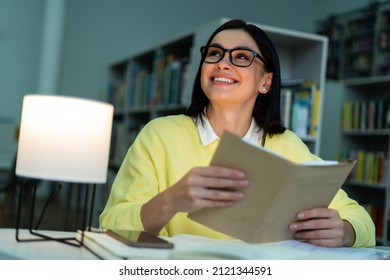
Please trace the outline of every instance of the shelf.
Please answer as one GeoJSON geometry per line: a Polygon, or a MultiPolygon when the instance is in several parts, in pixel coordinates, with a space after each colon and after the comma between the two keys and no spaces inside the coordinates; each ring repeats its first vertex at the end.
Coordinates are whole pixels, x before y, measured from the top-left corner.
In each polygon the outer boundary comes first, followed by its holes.
{"type": "Polygon", "coordinates": [[[143,114],[147,113],[148,114],[152,112],[157,113],[163,113],[168,112],[168,113],[176,111],[183,111],[188,107],[181,104],[160,104],[162,105],[150,106],[145,106],[129,108],[124,109],[120,110],[120,114],[143,114]]]}
{"type": "Polygon", "coordinates": [[[370,188],[373,189],[384,190],[388,189],[388,186],[385,184],[375,183],[364,181],[352,180],[348,179],[345,183],[345,185],[349,186],[358,187],[370,188]]]}
{"type": "Polygon", "coordinates": [[[345,79],[344,81],[346,86],[360,86],[373,87],[371,86],[377,87],[390,86],[390,75],[386,75],[388,76],[383,76],[367,77],[363,78],[345,79]]]}
{"type": "Polygon", "coordinates": [[[346,136],[361,136],[365,137],[374,136],[390,136],[390,129],[367,129],[365,130],[342,130],[342,134],[346,136]]]}

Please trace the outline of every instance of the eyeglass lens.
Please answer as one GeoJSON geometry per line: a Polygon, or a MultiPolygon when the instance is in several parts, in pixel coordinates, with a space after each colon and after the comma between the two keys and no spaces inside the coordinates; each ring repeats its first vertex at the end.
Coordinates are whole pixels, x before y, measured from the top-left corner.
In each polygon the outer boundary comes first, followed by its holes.
{"type": "Polygon", "coordinates": [[[246,67],[250,65],[253,61],[255,56],[253,51],[245,49],[236,49],[226,50],[220,47],[216,46],[206,46],[204,49],[205,55],[206,53],[204,62],[209,63],[216,63],[222,60],[226,51],[227,52],[229,53],[229,59],[232,64],[238,66],[242,67],[246,67]]]}

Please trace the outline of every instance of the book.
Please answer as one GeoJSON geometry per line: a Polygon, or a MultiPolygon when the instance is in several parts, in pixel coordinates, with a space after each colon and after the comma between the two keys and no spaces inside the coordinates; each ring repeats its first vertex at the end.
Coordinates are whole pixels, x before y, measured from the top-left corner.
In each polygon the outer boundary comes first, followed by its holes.
{"type": "Polygon", "coordinates": [[[289,88],[283,88],[281,92],[281,120],[283,125],[288,129],[290,129],[291,111],[292,94],[292,90],[289,88]]]}
{"type": "MultiPolygon", "coordinates": [[[[239,260],[343,260],[357,260],[361,259],[368,260],[375,260],[384,259],[390,256],[390,251],[380,247],[372,248],[350,248],[344,247],[336,248],[320,247],[296,240],[289,240],[278,242],[255,244],[251,244],[236,240],[223,240],[188,234],[180,234],[170,237],[161,237],[174,244],[174,249],[164,249],[136,248],[128,246],[114,239],[103,232],[96,232],[84,231],[84,246],[101,259],[114,260],[162,260],[166,259],[175,260],[209,260],[216,259],[239,260]]],[[[81,231],[76,235],[81,239],[81,231]]]]}
{"type": "Polygon", "coordinates": [[[253,243],[274,242],[284,240],[293,239],[293,233],[288,229],[288,225],[296,220],[296,215],[299,211],[315,207],[327,207],[348,176],[355,164],[355,161],[338,162],[334,161],[319,161],[301,164],[295,163],[267,149],[244,142],[240,137],[229,132],[225,132],[221,138],[219,145],[211,161],[210,165],[220,165],[243,170],[246,174],[249,181],[249,186],[245,191],[244,199],[227,208],[207,208],[188,214],[188,217],[194,221],[243,241],[253,243]]]}
{"type": "Polygon", "coordinates": [[[315,88],[313,84],[312,86],[305,86],[296,88],[292,90],[291,118],[291,129],[297,134],[301,137],[305,137],[310,135],[310,129],[312,121],[312,104],[313,96],[315,88]]]}
{"type": "Polygon", "coordinates": [[[321,93],[319,89],[315,88],[313,92],[312,110],[310,128],[310,135],[316,137],[318,136],[319,127],[320,111],[321,97],[321,93]]]}
{"type": "Polygon", "coordinates": [[[87,231],[81,232],[83,231],[78,231],[76,235],[76,239],[80,242],[83,237],[83,246],[94,254],[101,259],[121,260],[132,259],[139,259],[143,260],[152,259],[167,259],[170,253],[171,253],[171,249],[153,248],[148,248],[134,247],[127,245],[120,241],[110,236],[104,231],[99,232],[87,231]],[[82,238],[82,234],[84,235],[82,238]]]}

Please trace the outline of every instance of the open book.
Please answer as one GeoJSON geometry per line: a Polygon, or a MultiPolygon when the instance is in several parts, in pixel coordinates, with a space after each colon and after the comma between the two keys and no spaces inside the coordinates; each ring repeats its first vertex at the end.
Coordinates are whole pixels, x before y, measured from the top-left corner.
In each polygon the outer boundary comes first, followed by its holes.
{"type": "Polygon", "coordinates": [[[210,164],[236,168],[246,172],[249,183],[249,188],[245,190],[244,199],[227,208],[206,208],[188,215],[189,218],[206,226],[238,239],[252,243],[275,242],[283,240],[293,239],[293,235],[288,228],[289,224],[296,220],[296,215],[299,211],[316,207],[328,207],[333,198],[348,176],[356,162],[319,161],[302,164],[295,163],[266,149],[246,143],[239,137],[229,132],[225,132],[210,164]]]}
{"type": "MultiPolygon", "coordinates": [[[[90,250],[101,259],[116,260],[114,259],[123,260],[127,259],[136,260],[154,260],[175,259],[180,260],[225,259],[234,260],[238,259],[243,260],[257,260],[261,259],[274,260],[372,260],[387,259],[390,255],[390,250],[374,248],[349,248],[345,247],[335,248],[322,247],[313,245],[295,240],[290,240],[272,243],[251,244],[236,240],[219,240],[200,236],[185,234],[181,234],[170,237],[160,237],[174,243],[174,249],[168,249],[137,248],[126,245],[103,232],[95,232],[85,231],[83,246],[90,250]]],[[[80,241],[81,235],[80,230],[76,236],[80,241]]]]}

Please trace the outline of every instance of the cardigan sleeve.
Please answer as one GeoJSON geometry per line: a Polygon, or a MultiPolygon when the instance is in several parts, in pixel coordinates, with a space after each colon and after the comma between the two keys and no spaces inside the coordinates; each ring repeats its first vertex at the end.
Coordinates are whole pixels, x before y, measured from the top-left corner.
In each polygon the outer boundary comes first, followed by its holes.
{"type": "Polygon", "coordinates": [[[373,222],[367,211],[353,199],[349,198],[347,194],[344,190],[340,189],[328,207],[333,209],[338,210],[340,217],[344,220],[348,221],[352,226],[355,232],[355,241],[353,247],[368,247],[375,246],[375,227],[373,222]]]}
{"type": "MultiPolygon", "coordinates": [[[[158,183],[156,177],[155,163],[153,161],[149,147],[150,143],[147,133],[141,131],[136,140],[129,149],[114,181],[111,190],[106,206],[99,218],[101,228],[121,229],[134,230],[144,230],[141,218],[141,208],[148,200],[158,194],[158,183]]],[[[159,234],[167,235],[165,228],[159,234]]]]}

